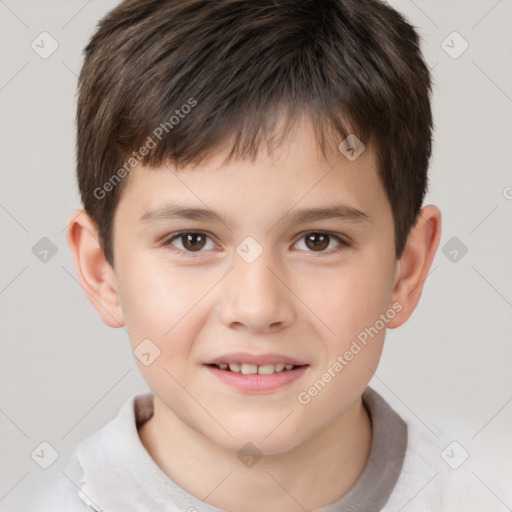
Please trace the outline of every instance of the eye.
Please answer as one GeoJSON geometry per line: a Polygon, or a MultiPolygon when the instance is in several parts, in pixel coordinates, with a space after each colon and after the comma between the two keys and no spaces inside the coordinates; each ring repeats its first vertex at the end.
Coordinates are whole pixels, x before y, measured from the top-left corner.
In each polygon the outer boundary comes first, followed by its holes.
{"type": "Polygon", "coordinates": [[[211,239],[203,232],[198,232],[188,231],[184,232],[178,233],[167,239],[163,244],[167,246],[172,246],[179,252],[195,253],[201,251],[207,244],[208,239],[210,241],[212,246],[206,248],[214,248],[215,245],[211,239]],[[181,244],[182,248],[178,247],[175,241],[181,244]]]}
{"type": "MultiPolygon", "coordinates": [[[[163,245],[170,247],[178,253],[193,255],[193,253],[197,253],[204,252],[203,249],[207,250],[215,248],[215,244],[207,234],[203,232],[189,231],[174,234],[163,242],[163,245]],[[208,248],[208,242],[210,242],[210,246],[208,248]]],[[[350,247],[350,242],[335,234],[327,232],[314,231],[303,234],[301,239],[295,245],[304,240],[305,249],[307,252],[326,253],[338,252],[344,248],[350,247]],[[333,240],[338,244],[329,250],[325,250],[332,245],[333,240]]]]}
{"type": "Polygon", "coordinates": [[[313,252],[326,253],[337,252],[350,245],[348,241],[337,235],[326,232],[315,232],[307,232],[299,241],[305,240],[304,244],[308,252],[313,252]],[[327,252],[325,249],[328,248],[334,239],[339,244],[327,252]]]}

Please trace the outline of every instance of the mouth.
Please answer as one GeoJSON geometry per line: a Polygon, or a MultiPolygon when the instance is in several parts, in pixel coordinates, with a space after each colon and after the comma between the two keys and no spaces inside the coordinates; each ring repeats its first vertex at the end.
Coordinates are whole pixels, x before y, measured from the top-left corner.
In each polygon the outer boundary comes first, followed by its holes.
{"type": "Polygon", "coordinates": [[[262,360],[262,364],[216,361],[218,362],[205,364],[205,367],[217,381],[232,389],[246,393],[266,393],[288,388],[292,383],[303,376],[309,367],[309,364],[293,364],[289,362],[271,363],[262,360]]]}
{"type": "Polygon", "coordinates": [[[211,363],[207,365],[227,372],[231,372],[246,375],[251,375],[255,374],[262,375],[269,375],[296,370],[296,369],[308,366],[307,364],[301,365],[277,363],[278,364],[267,364],[259,365],[248,363],[226,363],[222,362],[218,364],[211,363]]]}

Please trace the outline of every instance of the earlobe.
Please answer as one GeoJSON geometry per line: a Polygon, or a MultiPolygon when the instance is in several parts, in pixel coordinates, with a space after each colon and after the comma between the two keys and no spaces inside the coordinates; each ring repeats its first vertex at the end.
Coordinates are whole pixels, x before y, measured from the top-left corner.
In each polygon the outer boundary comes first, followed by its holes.
{"type": "Polygon", "coordinates": [[[78,279],[87,297],[100,316],[104,323],[112,327],[121,327],[125,325],[113,270],[107,261],[100,245],[96,225],[84,210],[76,210],[71,213],[66,231],[66,238],[71,251],[78,279]]]}
{"type": "Polygon", "coordinates": [[[411,230],[397,268],[392,302],[399,302],[402,306],[401,313],[388,323],[389,328],[397,327],[405,322],[413,312],[419,300],[421,293],[439,243],[441,231],[441,211],[435,206],[429,205],[422,208],[418,215],[416,224],[411,230]]]}

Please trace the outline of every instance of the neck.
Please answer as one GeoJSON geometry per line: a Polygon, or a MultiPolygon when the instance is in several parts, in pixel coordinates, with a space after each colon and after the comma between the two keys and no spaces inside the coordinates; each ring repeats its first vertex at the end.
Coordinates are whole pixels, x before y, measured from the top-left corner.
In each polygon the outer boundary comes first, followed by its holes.
{"type": "Polygon", "coordinates": [[[314,436],[288,452],[276,455],[264,455],[254,466],[246,467],[238,460],[236,452],[224,448],[191,428],[171,412],[154,396],[154,415],[138,429],[141,442],[160,468],[180,487],[197,498],[219,508],[232,512],[259,512],[263,510],[279,510],[283,512],[300,512],[317,509],[337,500],[351,488],[362,472],[368,458],[371,444],[371,423],[361,399],[352,404],[340,417],[314,436]]]}

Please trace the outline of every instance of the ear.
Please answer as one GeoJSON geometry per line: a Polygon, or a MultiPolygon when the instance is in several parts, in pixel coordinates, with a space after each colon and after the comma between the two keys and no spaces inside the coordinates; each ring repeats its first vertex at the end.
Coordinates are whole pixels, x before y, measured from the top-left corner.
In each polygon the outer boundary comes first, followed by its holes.
{"type": "Polygon", "coordinates": [[[423,286],[437,249],[441,233],[441,212],[436,206],[430,205],[422,208],[418,214],[417,220],[410,232],[404,249],[397,265],[393,295],[393,302],[401,303],[402,309],[394,318],[388,322],[388,327],[393,328],[402,325],[410,316],[416,307],[422,292],[423,286]]]}
{"type": "Polygon", "coordinates": [[[88,299],[96,310],[105,324],[111,327],[123,327],[125,323],[118,294],[114,271],[106,259],[100,244],[97,229],[95,223],[84,210],[75,210],[70,214],[66,231],[66,239],[71,251],[78,279],[88,299]]]}

